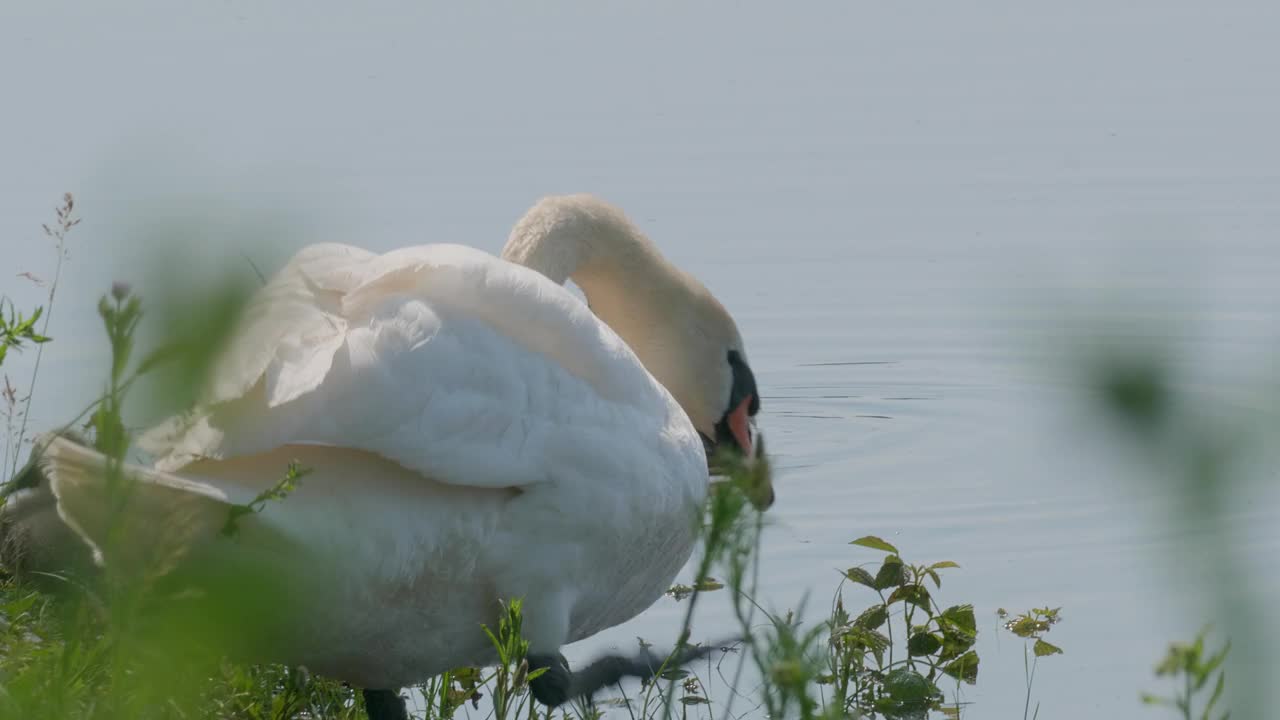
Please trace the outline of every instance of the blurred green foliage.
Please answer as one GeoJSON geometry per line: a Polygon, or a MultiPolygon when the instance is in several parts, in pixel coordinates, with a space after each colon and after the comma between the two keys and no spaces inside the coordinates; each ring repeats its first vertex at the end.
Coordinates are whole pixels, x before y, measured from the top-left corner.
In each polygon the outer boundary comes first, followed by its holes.
{"type": "Polygon", "coordinates": [[[1152,705],[1172,707],[1179,711],[1185,720],[1228,720],[1229,712],[1215,712],[1225,692],[1226,671],[1222,667],[1230,649],[1230,643],[1225,644],[1215,652],[1207,654],[1205,643],[1208,629],[1200,632],[1192,643],[1172,643],[1165,656],[1155,668],[1156,676],[1169,677],[1174,681],[1175,690],[1173,696],[1160,696],[1148,693],[1142,695],[1143,702],[1152,705]],[[1195,707],[1199,698],[1202,706],[1197,714],[1195,707]],[[1201,699],[1207,690],[1207,699],[1201,699]],[[1208,684],[1213,679],[1212,690],[1208,684]]]}

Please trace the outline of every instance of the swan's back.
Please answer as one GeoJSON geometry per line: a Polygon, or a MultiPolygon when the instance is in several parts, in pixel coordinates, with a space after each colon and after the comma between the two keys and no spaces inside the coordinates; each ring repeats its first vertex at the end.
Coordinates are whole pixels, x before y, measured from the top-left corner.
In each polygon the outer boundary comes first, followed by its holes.
{"type": "Polygon", "coordinates": [[[441,482],[484,487],[517,487],[548,480],[559,471],[574,471],[566,456],[596,455],[597,469],[605,472],[661,459],[673,477],[698,478],[694,467],[704,463],[698,436],[668,392],[651,377],[624,342],[566,289],[527,269],[460,245],[429,245],[399,249],[380,256],[347,245],[311,245],[296,255],[250,302],[242,328],[217,362],[202,410],[176,419],[145,435],[143,442],[162,470],[176,470],[196,459],[222,459],[265,452],[286,444],[322,444],[370,451],[441,482]]]}

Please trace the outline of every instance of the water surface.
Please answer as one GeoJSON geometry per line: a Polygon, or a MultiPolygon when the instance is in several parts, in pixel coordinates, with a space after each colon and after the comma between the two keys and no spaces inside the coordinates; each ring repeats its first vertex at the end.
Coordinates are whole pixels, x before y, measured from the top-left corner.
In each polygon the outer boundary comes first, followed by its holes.
{"type": "MultiPolygon", "coordinates": [[[[1051,636],[1068,654],[1045,661],[1035,685],[1044,717],[1132,717],[1165,643],[1218,618],[1204,599],[1193,539],[1170,523],[1171,491],[1107,441],[1109,430],[1080,411],[1082,391],[1059,361],[1097,313],[1133,318],[1130,333],[1162,339],[1178,352],[1180,383],[1200,393],[1206,408],[1266,413],[1275,405],[1256,385],[1275,378],[1280,296],[1280,101],[1272,90],[1278,8],[1260,0],[1212,8],[1192,2],[1079,3],[1049,8],[863,3],[741,4],[731,8],[578,4],[481,10],[389,3],[376,10],[336,3],[271,6],[234,0],[178,11],[163,3],[29,3],[0,12],[0,71],[8,108],[0,122],[0,229],[7,294],[34,305],[43,292],[6,271],[51,275],[51,251],[37,230],[64,189],[77,192],[85,222],[75,233],[32,422],[44,427],[75,411],[99,388],[104,345],[90,308],[111,279],[139,280],[142,257],[183,246],[195,271],[208,259],[250,257],[266,268],[306,241],[339,240],[379,249],[435,240],[499,249],[512,222],[542,193],[589,190],[621,204],[678,263],[705,281],[738,318],[764,396],[762,420],[778,463],[778,499],[762,557],[765,605],[825,609],[841,568],[876,557],[846,544],[860,534],[882,534],[918,560],[953,559],[964,567],[946,577],[942,599],[975,603],[983,632],[981,684],[964,692],[972,717],[1017,717],[1023,703],[1021,643],[996,631],[995,609],[1061,604],[1066,619],[1051,636]]],[[[1243,557],[1266,568],[1280,547],[1274,474],[1263,465],[1232,507],[1233,539],[1243,557]]],[[[637,619],[569,649],[572,660],[642,637],[668,643],[684,608],[666,599],[637,619]]],[[[696,630],[710,637],[731,626],[711,595],[696,630]]],[[[1276,581],[1260,577],[1246,588],[1262,595],[1280,590],[1276,581]]],[[[1274,626],[1236,644],[1276,642],[1274,626]]],[[[26,377],[26,356],[5,370],[26,377]]]]}

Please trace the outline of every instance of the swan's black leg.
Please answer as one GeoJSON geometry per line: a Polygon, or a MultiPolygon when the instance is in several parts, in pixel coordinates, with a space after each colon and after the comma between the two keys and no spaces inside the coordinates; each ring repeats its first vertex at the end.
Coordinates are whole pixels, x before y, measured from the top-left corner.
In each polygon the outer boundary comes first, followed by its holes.
{"type": "Polygon", "coordinates": [[[390,690],[374,690],[366,689],[362,691],[369,720],[408,720],[408,716],[405,701],[400,696],[398,691],[390,690]]]}
{"type": "MultiPolygon", "coordinates": [[[[589,698],[601,688],[616,684],[626,677],[633,677],[643,680],[651,679],[663,665],[663,658],[645,649],[635,656],[607,655],[597,659],[578,671],[571,671],[563,655],[546,655],[530,654],[528,658],[530,671],[547,667],[546,672],[530,682],[531,692],[537,700],[547,706],[554,707],[574,698],[589,698]]],[[[736,639],[728,642],[694,648],[687,648],[667,662],[667,669],[684,665],[707,655],[721,647],[737,643],[736,639]]]]}

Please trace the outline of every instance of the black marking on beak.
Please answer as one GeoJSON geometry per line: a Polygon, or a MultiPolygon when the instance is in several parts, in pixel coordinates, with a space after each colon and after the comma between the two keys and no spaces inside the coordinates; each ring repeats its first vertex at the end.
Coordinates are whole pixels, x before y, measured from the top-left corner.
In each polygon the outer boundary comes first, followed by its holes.
{"type": "Polygon", "coordinates": [[[751,418],[759,412],[760,402],[755,379],[751,370],[736,350],[729,350],[728,361],[733,373],[731,392],[728,406],[715,426],[716,436],[713,443],[717,446],[723,445],[745,455],[748,450],[742,446],[730,428],[729,417],[744,401],[748,401],[747,413],[751,418]]]}
{"type": "Polygon", "coordinates": [[[753,372],[743,359],[737,350],[728,350],[728,360],[733,372],[733,383],[728,407],[726,409],[726,414],[736,408],[745,397],[750,396],[751,400],[748,410],[748,414],[753,417],[759,412],[760,404],[759,396],[753,372]]]}

